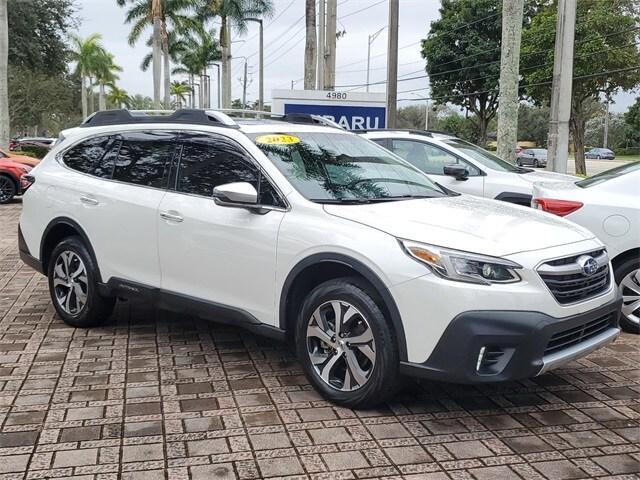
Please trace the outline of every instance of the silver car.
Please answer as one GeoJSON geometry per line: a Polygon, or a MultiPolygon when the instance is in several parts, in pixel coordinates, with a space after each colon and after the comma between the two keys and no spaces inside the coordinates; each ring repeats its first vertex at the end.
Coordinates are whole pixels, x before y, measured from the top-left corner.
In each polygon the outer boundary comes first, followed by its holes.
{"type": "Polygon", "coordinates": [[[547,149],[526,149],[518,154],[517,163],[519,166],[530,165],[534,167],[545,167],[547,163],[547,149]]]}

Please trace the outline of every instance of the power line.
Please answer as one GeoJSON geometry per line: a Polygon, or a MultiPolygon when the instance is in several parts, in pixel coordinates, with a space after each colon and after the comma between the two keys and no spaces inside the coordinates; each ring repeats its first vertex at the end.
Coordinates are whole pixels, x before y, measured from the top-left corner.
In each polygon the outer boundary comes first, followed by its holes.
{"type": "Polygon", "coordinates": [[[357,14],[381,4],[387,2],[387,0],[381,0],[369,6],[368,6],[355,11],[339,17],[340,20],[344,20],[343,19],[357,14]]]}

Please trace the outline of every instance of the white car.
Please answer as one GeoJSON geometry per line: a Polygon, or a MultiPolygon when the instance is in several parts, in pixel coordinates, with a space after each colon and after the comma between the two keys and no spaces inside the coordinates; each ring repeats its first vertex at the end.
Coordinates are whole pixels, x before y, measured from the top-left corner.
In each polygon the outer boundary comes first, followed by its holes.
{"type": "Polygon", "coordinates": [[[565,183],[542,183],[534,185],[534,196],[532,207],[562,216],[590,230],[606,245],[613,264],[615,277],[623,296],[621,325],[627,332],[640,334],[640,162],[626,164],[580,181],[565,183]]]}
{"type": "Polygon", "coordinates": [[[308,380],[327,398],[342,405],[361,406],[382,402],[393,392],[401,373],[470,384],[532,377],[577,359],[617,338],[620,304],[605,247],[590,231],[564,220],[527,208],[446,192],[408,163],[363,137],[329,126],[288,122],[286,118],[234,119],[218,111],[182,110],[163,116],[132,115],[125,110],[99,113],[63,139],[32,173],[20,220],[19,247],[23,260],[48,276],[52,300],[59,317],[72,326],[85,327],[106,321],[117,297],[139,298],[165,308],[243,326],[256,333],[293,342],[308,380]],[[595,273],[573,275],[572,285],[557,284],[567,268],[579,265],[587,258],[599,265],[595,273]]]}
{"type": "Polygon", "coordinates": [[[495,199],[526,206],[530,206],[532,194],[533,182],[569,181],[578,177],[551,172],[539,171],[514,165],[501,159],[490,152],[462,139],[444,133],[416,130],[389,130],[382,129],[367,131],[361,134],[395,153],[418,168],[440,185],[457,192],[495,199]]]}

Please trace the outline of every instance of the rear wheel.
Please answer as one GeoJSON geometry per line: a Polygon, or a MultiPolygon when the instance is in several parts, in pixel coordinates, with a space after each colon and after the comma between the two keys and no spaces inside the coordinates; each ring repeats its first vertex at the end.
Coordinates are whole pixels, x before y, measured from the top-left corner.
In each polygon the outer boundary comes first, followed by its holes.
{"type": "Polygon", "coordinates": [[[533,167],[538,168],[539,166],[539,161],[536,159],[534,159],[533,162],[533,167]]]}
{"type": "Polygon", "coordinates": [[[296,349],[307,378],[324,397],[342,406],[364,408],[384,402],[395,391],[398,384],[398,374],[399,356],[394,334],[377,301],[375,293],[355,278],[342,278],[325,282],[314,289],[307,297],[301,309],[296,327],[296,349]]]}
{"type": "Polygon", "coordinates": [[[618,265],[615,271],[615,278],[623,297],[622,313],[620,323],[621,328],[628,333],[640,334],[640,260],[636,258],[631,258],[618,265]]]}
{"type": "Polygon", "coordinates": [[[60,242],[54,249],[51,255],[48,267],[48,276],[50,293],[55,309],[64,322],[75,327],[89,327],[104,323],[110,315],[115,303],[115,299],[100,296],[98,292],[97,268],[91,256],[79,237],[69,237],[60,242]]]}
{"type": "Polygon", "coordinates": [[[0,175],[0,204],[4,204],[10,202],[15,195],[17,190],[14,182],[9,176],[5,175],[0,175]]]}

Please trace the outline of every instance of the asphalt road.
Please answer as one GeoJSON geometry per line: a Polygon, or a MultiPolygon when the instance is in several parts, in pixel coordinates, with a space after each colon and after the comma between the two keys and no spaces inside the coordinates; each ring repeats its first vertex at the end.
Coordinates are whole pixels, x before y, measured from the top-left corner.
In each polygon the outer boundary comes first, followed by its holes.
{"type": "MultiPolygon", "coordinates": [[[[619,166],[629,163],[624,161],[610,160],[586,160],[587,168],[587,175],[592,176],[602,172],[619,166]]],[[[568,169],[567,173],[571,174],[575,173],[575,164],[573,158],[569,158],[568,165],[568,169]]]]}

